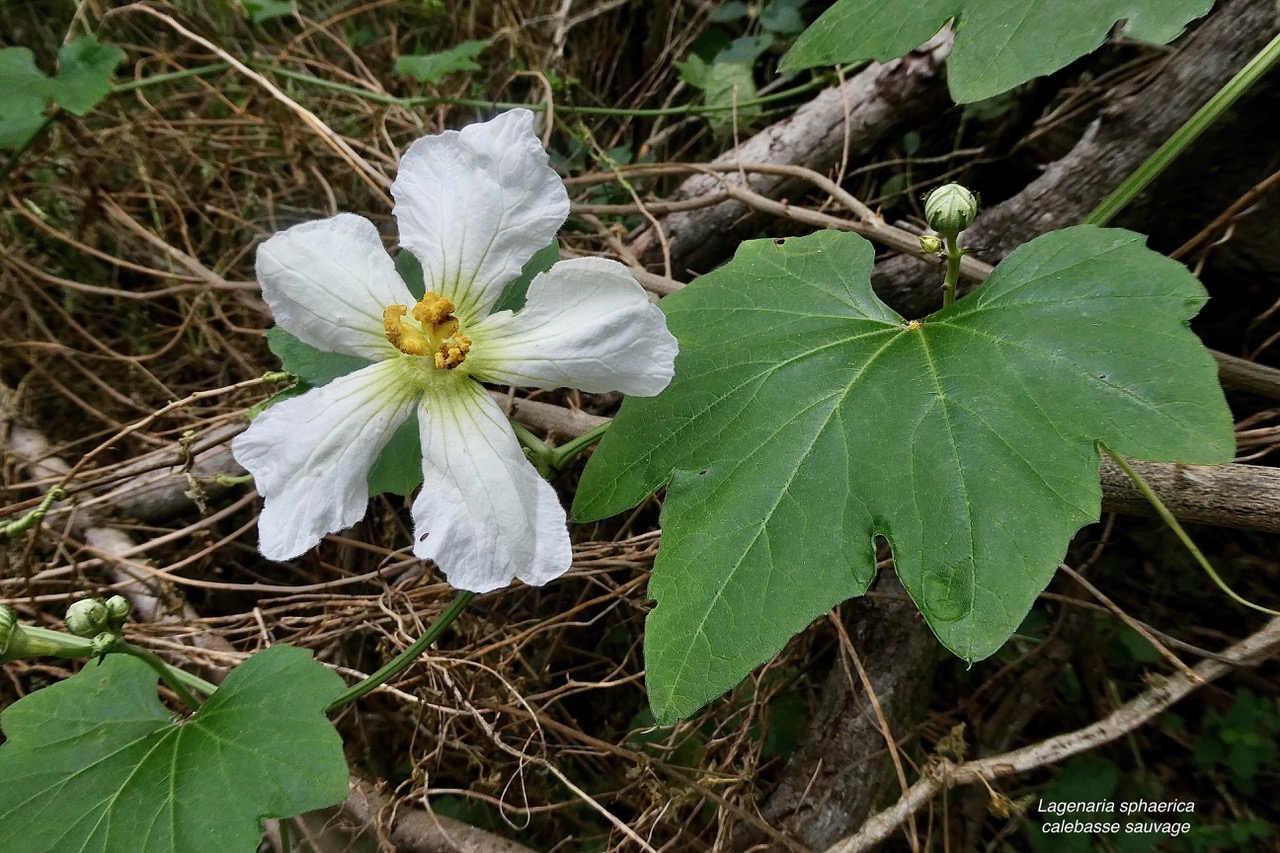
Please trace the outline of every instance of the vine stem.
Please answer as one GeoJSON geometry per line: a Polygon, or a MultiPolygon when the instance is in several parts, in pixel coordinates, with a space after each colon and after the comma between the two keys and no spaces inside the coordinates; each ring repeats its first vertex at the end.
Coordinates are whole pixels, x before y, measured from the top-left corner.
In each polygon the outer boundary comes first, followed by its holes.
{"type": "Polygon", "coordinates": [[[1280,33],[1264,47],[1202,107],[1083,220],[1084,224],[1103,225],[1108,222],[1163,171],[1264,74],[1280,59],[1280,33]]]}
{"type": "Polygon", "coordinates": [[[544,479],[550,479],[552,475],[551,463],[554,451],[549,446],[521,424],[511,420],[512,428],[519,442],[526,451],[526,455],[544,479]]]}
{"type": "Polygon", "coordinates": [[[196,676],[169,665],[148,650],[121,640],[114,650],[141,660],[152,668],[170,689],[174,691],[188,708],[194,711],[200,707],[201,703],[191,688],[210,695],[216,690],[216,686],[196,676]]]}
{"type": "Polygon", "coordinates": [[[613,421],[606,421],[558,447],[551,449],[550,463],[552,467],[558,469],[562,468],[589,446],[599,441],[608,430],[613,421]]]}
{"type": "Polygon", "coordinates": [[[424,653],[427,649],[460,614],[475,596],[473,592],[459,590],[451,603],[428,628],[420,638],[376,672],[349,688],[341,694],[325,709],[325,713],[331,713],[360,698],[386,682],[409,666],[424,653]]]}
{"type": "Polygon", "coordinates": [[[1280,617],[1280,611],[1272,610],[1249,601],[1238,594],[1227,585],[1189,535],[1154,491],[1128,462],[1105,445],[1100,445],[1102,449],[1126,474],[1155,510],[1164,523],[1172,530],[1199,565],[1219,588],[1231,598],[1243,606],[1274,617],[1280,617]]]}
{"type": "MultiPolygon", "coordinates": [[[[64,632],[28,625],[19,625],[7,651],[0,661],[7,662],[21,658],[50,656],[68,659],[96,658],[91,640],[64,632]]],[[[126,654],[139,659],[151,667],[168,686],[193,710],[199,707],[200,701],[191,691],[196,691],[211,696],[217,689],[216,685],[165,662],[148,650],[120,639],[107,653],[126,654]]]]}
{"type": "Polygon", "coordinates": [[[953,304],[956,298],[957,287],[960,275],[961,263],[964,253],[957,243],[957,234],[944,234],[946,251],[947,269],[943,287],[943,307],[945,308],[953,304]]]}

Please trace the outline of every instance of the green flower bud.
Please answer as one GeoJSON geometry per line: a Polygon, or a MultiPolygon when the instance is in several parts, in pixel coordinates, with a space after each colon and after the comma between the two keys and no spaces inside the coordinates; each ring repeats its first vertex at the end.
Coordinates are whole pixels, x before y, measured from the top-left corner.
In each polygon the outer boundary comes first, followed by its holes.
{"type": "Polygon", "coordinates": [[[16,612],[10,607],[6,605],[0,605],[0,657],[2,657],[7,650],[13,637],[17,631],[17,621],[16,612]]]}
{"type": "Polygon", "coordinates": [[[978,203],[976,197],[966,188],[954,182],[938,188],[929,193],[925,200],[925,217],[932,229],[952,239],[971,224],[978,210],[978,203]]]}
{"type": "Polygon", "coordinates": [[[108,632],[104,632],[94,636],[91,640],[91,647],[92,657],[100,658],[112,651],[120,639],[117,635],[108,632]]]}
{"type": "Polygon", "coordinates": [[[108,614],[108,622],[110,630],[117,633],[121,630],[131,611],[131,605],[126,597],[119,595],[114,595],[107,599],[105,604],[108,614]]]}
{"type": "Polygon", "coordinates": [[[944,244],[942,239],[935,235],[921,235],[919,239],[919,243],[923,251],[929,254],[935,254],[939,253],[943,250],[944,244]]]}
{"type": "Polygon", "coordinates": [[[90,639],[107,630],[108,610],[106,605],[101,599],[93,598],[78,600],[70,605],[66,613],[65,622],[68,629],[71,633],[81,637],[90,639]]]}

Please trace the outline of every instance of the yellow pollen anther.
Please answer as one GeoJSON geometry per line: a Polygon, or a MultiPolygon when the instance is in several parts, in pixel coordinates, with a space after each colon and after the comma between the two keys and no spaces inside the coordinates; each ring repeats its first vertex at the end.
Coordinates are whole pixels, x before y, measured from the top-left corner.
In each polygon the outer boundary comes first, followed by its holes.
{"type": "Polygon", "coordinates": [[[452,369],[462,364],[472,343],[471,339],[459,333],[460,321],[452,314],[456,307],[451,300],[434,292],[428,292],[410,309],[403,305],[391,305],[384,310],[384,325],[387,339],[399,350],[410,355],[431,357],[437,369],[452,369]],[[412,321],[405,316],[411,315],[412,321]]]}
{"type": "Polygon", "coordinates": [[[919,329],[922,325],[922,321],[917,319],[912,319],[907,324],[907,329],[913,331],[919,329]]]}
{"type": "Polygon", "coordinates": [[[455,309],[454,302],[434,292],[427,292],[412,310],[412,316],[425,326],[437,326],[451,320],[456,322],[451,314],[455,309]]]}
{"type": "Polygon", "coordinates": [[[408,313],[408,309],[404,304],[390,305],[384,311],[384,326],[387,339],[398,349],[410,355],[428,355],[432,349],[430,341],[420,332],[412,326],[404,322],[404,317],[408,313]]]}
{"type": "Polygon", "coordinates": [[[467,336],[460,334],[454,334],[442,343],[439,349],[434,356],[434,361],[437,368],[442,369],[453,369],[463,362],[472,342],[467,336]]]}

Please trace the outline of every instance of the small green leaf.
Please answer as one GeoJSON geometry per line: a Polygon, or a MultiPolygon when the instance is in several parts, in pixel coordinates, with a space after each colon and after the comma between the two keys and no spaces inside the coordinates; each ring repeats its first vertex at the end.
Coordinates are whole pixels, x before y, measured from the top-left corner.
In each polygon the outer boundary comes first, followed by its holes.
{"type": "Polygon", "coordinates": [[[395,64],[395,70],[413,77],[421,82],[432,84],[438,84],[450,73],[481,70],[481,66],[475,62],[475,58],[490,45],[491,39],[478,40],[466,41],[448,50],[429,54],[399,56],[395,64]]]}
{"type": "Polygon", "coordinates": [[[674,64],[680,80],[700,90],[705,90],[709,83],[712,64],[696,54],[692,54],[685,60],[677,60],[674,64]]]}
{"type": "Polygon", "coordinates": [[[258,845],[263,817],[287,817],[342,801],[347,793],[348,772],[339,735],[324,715],[324,707],[343,690],[342,679],[312,659],[309,651],[279,644],[254,656],[235,669],[220,688],[188,719],[179,721],[157,700],[155,672],[139,659],[113,654],[69,679],[26,696],[0,714],[0,724],[8,740],[0,749],[0,824],[8,841],[21,840],[22,850],[73,850],[85,853],[242,853],[258,845]]]}
{"type": "Polygon", "coordinates": [[[794,36],[805,30],[805,24],[799,10],[805,5],[806,0],[771,0],[761,11],[759,20],[763,29],[772,33],[786,37],[794,36]]]}
{"type": "Polygon", "coordinates": [[[734,39],[729,46],[720,52],[714,61],[718,64],[742,64],[750,67],[773,44],[773,37],[768,34],[753,36],[745,36],[734,39]]]}
{"type": "Polygon", "coordinates": [[[417,418],[415,414],[396,431],[375,462],[368,475],[368,487],[370,496],[387,493],[409,496],[423,481],[421,445],[417,418]]]}
{"type": "Polygon", "coordinates": [[[1145,248],[1141,234],[1083,226],[1041,236],[1012,254],[977,291],[922,321],[907,322],[877,299],[870,286],[873,247],[858,236],[828,231],[793,240],[744,242],[733,260],[661,302],[680,347],[674,380],[658,398],[629,398],[584,472],[574,504],[574,518],[588,520],[620,512],[669,481],[662,517],[663,540],[648,591],[658,604],[647,620],[645,643],[650,702],[660,723],[688,715],[776,653],[789,638],[842,600],[863,593],[875,574],[875,539],[883,535],[891,545],[898,575],[943,644],[969,662],[987,657],[1010,636],[1050,580],[1075,530],[1099,517],[1098,442],[1125,456],[1206,464],[1230,461],[1234,447],[1232,424],[1211,357],[1186,325],[1207,297],[1186,268],[1145,248]]]}
{"type": "Polygon", "coordinates": [[[92,35],[86,35],[64,45],[59,52],[60,73],[52,80],[39,70],[29,49],[21,47],[0,49],[0,148],[24,146],[44,126],[46,105],[51,101],[79,116],[83,116],[109,94],[111,76],[124,55],[118,47],[100,44],[92,35]]]}
{"type": "Polygon", "coordinates": [[[0,148],[23,146],[37,133],[44,122],[43,110],[51,97],[51,82],[36,66],[32,52],[24,47],[11,47],[0,50],[0,148]]]}
{"type": "Polygon", "coordinates": [[[529,285],[537,275],[547,270],[560,260],[558,241],[553,240],[549,245],[539,250],[523,267],[520,276],[505,287],[494,307],[493,312],[505,310],[518,311],[524,306],[529,285]]]}
{"type": "Polygon", "coordinates": [[[918,0],[907,8],[898,0],[838,0],[799,37],[781,64],[781,70],[794,71],[821,65],[850,64],[871,59],[884,62],[903,55],[928,39],[953,17],[955,37],[947,74],[952,96],[960,104],[995,96],[1033,78],[1053,72],[1100,46],[1117,21],[1126,19],[1125,35],[1159,45],[1174,39],[1189,22],[1209,12],[1214,0],[1100,0],[1082,5],[1050,0],[918,0]]]}
{"type": "Polygon", "coordinates": [[[110,80],[116,68],[124,58],[124,52],[116,46],[100,44],[91,34],[72,40],[59,50],[59,74],[53,81],[52,98],[63,108],[79,116],[84,116],[111,93],[110,80]]]}
{"type": "Polygon", "coordinates": [[[273,327],[265,332],[269,347],[274,354],[281,359],[283,370],[296,375],[310,386],[319,387],[327,384],[337,377],[346,375],[368,366],[372,363],[357,357],[323,351],[304,343],[280,327],[273,327]]]}
{"type": "Polygon", "coordinates": [[[680,78],[690,85],[703,91],[705,104],[719,108],[708,116],[708,121],[717,134],[732,130],[735,119],[739,125],[748,124],[761,114],[758,105],[740,106],[737,110],[731,109],[736,105],[742,105],[755,99],[757,92],[754,76],[754,63],[772,43],[772,36],[765,34],[757,36],[746,36],[735,39],[726,46],[717,49],[713,61],[707,61],[700,52],[692,52],[685,61],[675,63],[680,78]]]}
{"type": "Polygon", "coordinates": [[[269,20],[296,14],[293,3],[286,0],[244,0],[244,7],[251,21],[258,23],[269,20]]]}
{"type": "Polygon", "coordinates": [[[749,17],[749,10],[746,4],[740,0],[730,0],[713,10],[708,20],[713,23],[729,23],[749,17]]]}

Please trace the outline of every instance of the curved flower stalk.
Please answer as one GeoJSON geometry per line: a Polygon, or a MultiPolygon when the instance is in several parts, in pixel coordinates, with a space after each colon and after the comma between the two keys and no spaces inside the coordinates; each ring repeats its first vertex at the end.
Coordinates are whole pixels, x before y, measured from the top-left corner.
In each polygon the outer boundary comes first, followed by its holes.
{"type": "Polygon", "coordinates": [[[259,523],[259,548],[268,559],[289,560],[363,517],[368,500],[367,473],[393,433],[417,411],[422,446],[424,483],[412,506],[415,556],[436,561],[454,587],[479,593],[505,586],[514,578],[539,586],[565,573],[572,559],[565,514],[553,490],[526,459],[510,424],[481,382],[653,396],[671,380],[677,346],[660,311],[621,264],[600,258],[562,260],[532,281],[523,310],[489,313],[501,294],[535,252],[552,241],[570,209],[567,194],[533,131],[533,113],[516,109],[490,121],[416,140],[404,154],[392,190],[402,246],[422,263],[427,293],[415,303],[370,221],[350,213],[298,225],[269,238],[257,251],[257,276],[278,325],[313,347],[370,360],[375,363],[266,410],[233,443],[234,457],[251,472],[265,501],[259,523]]]}

